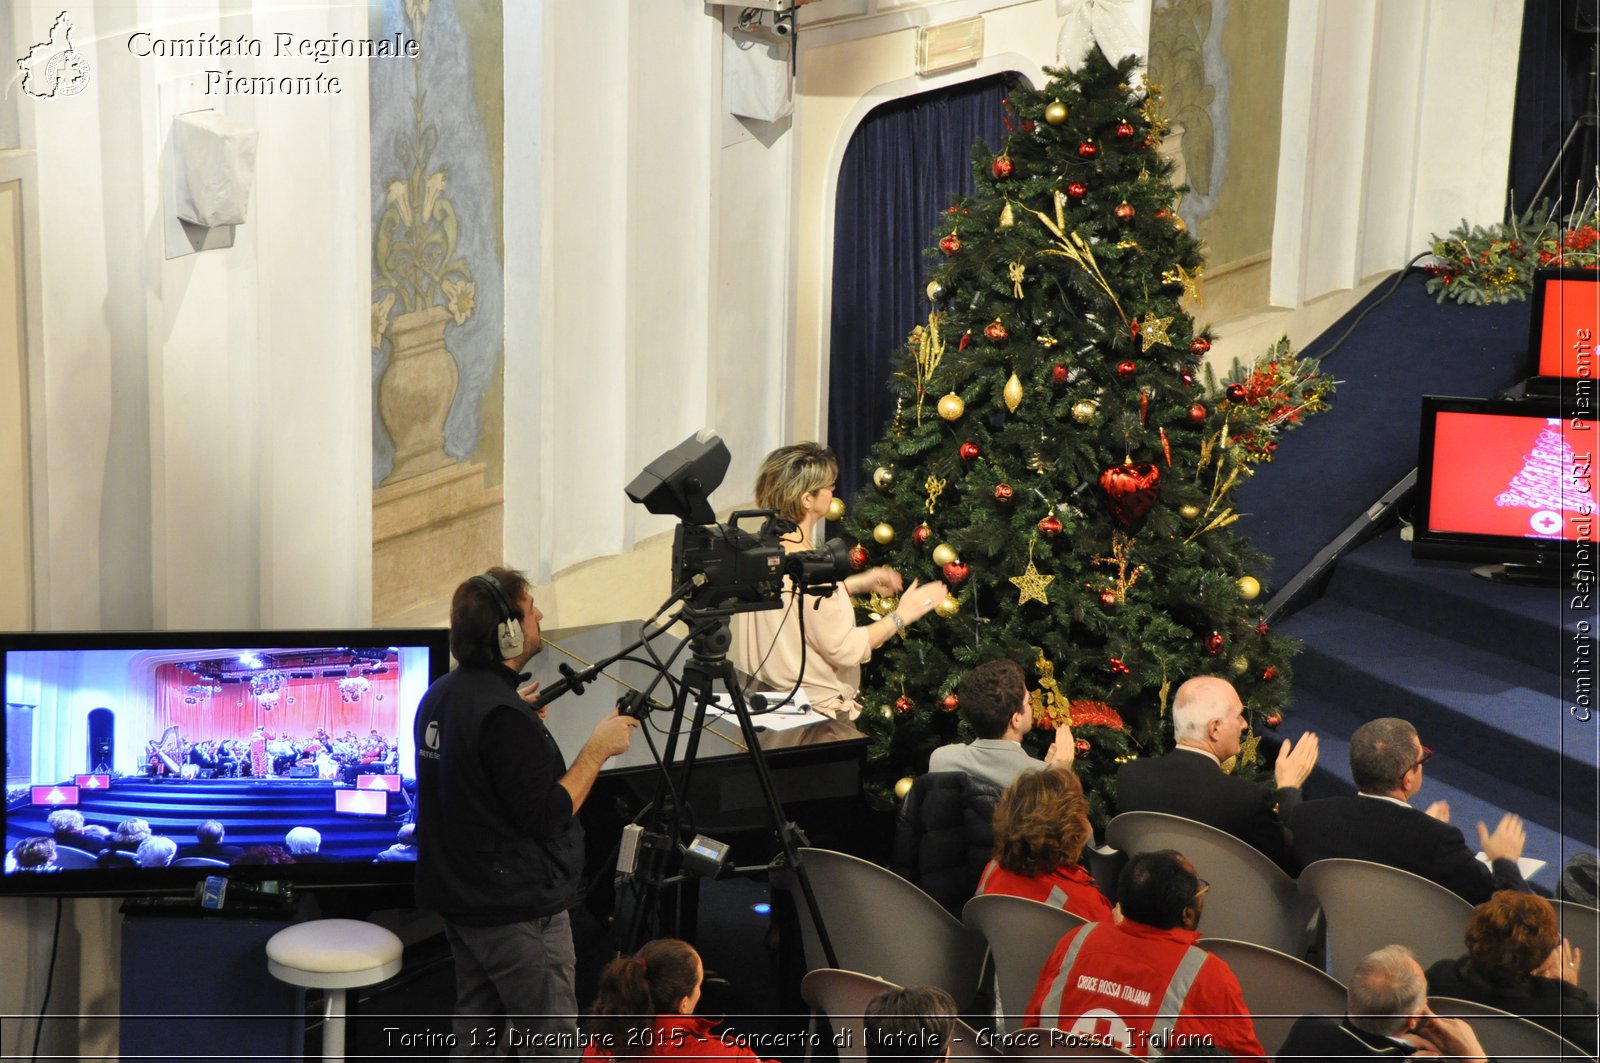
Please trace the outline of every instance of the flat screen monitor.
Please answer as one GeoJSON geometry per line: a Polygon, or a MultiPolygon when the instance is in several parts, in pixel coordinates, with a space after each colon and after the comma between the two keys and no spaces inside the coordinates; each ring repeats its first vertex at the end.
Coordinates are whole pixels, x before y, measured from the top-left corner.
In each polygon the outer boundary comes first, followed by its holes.
{"type": "Polygon", "coordinates": [[[358,629],[284,632],[0,633],[0,687],[3,691],[7,780],[4,822],[7,873],[0,875],[0,895],[133,895],[188,892],[217,866],[187,866],[188,856],[228,860],[231,876],[289,881],[303,888],[408,883],[412,865],[372,861],[391,844],[410,811],[401,777],[413,771],[412,721],[423,692],[450,666],[445,629],[358,629]],[[316,861],[273,862],[314,836],[316,861]],[[43,849],[58,854],[44,870],[31,870],[43,849]],[[142,858],[136,855],[145,836],[171,840],[148,845],[142,858]]]}
{"type": "Polygon", "coordinates": [[[1577,410],[1544,400],[1511,401],[1427,396],[1423,400],[1418,472],[1418,501],[1413,538],[1413,556],[1528,565],[1559,580],[1563,556],[1576,559],[1581,548],[1593,549],[1595,541],[1595,456],[1596,424],[1593,409],[1577,410]]]}
{"type": "Polygon", "coordinates": [[[1532,295],[1532,309],[1526,375],[1551,394],[1576,395],[1578,381],[1584,381],[1592,399],[1594,382],[1600,371],[1596,364],[1595,344],[1600,334],[1600,271],[1569,267],[1547,267],[1536,270],[1532,295]]]}

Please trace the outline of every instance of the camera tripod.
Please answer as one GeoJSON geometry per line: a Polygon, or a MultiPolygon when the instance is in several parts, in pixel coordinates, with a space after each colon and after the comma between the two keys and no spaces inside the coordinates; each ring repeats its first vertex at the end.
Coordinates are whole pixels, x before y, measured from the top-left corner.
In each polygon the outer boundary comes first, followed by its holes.
{"type": "Polygon", "coordinates": [[[1569,155],[1575,147],[1580,181],[1587,180],[1597,164],[1596,151],[1597,130],[1600,126],[1600,22],[1592,22],[1585,18],[1580,5],[1572,10],[1568,28],[1589,36],[1589,66],[1585,82],[1586,87],[1582,112],[1575,118],[1529,204],[1536,205],[1542,201],[1547,192],[1560,177],[1569,155]]]}
{"type": "MultiPolygon", "coordinates": [[[[718,683],[726,691],[762,795],[771,828],[781,850],[766,869],[788,868],[794,873],[829,967],[838,965],[807,871],[797,849],[807,841],[797,826],[787,818],[772,779],[734,669],[726,657],[732,636],[726,615],[709,617],[687,607],[680,618],[690,625],[691,660],[685,664],[671,707],[672,718],[661,763],[663,778],[644,827],[648,843],[635,876],[642,886],[623,948],[630,953],[644,943],[649,916],[660,911],[663,888],[688,880],[686,876],[673,873],[681,838],[681,818],[692,777],[708,706],[713,704],[718,683]],[[688,719],[687,744],[674,779],[674,759],[688,719]]],[[[648,706],[648,690],[636,703],[648,706]]],[[[665,676],[665,666],[657,680],[665,676]]]]}

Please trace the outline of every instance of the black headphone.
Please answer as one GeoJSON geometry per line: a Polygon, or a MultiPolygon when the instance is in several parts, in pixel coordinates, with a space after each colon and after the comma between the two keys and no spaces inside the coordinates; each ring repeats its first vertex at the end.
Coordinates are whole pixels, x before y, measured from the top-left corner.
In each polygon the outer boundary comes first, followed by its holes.
{"type": "Polygon", "coordinates": [[[508,599],[499,581],[490,574],[475,575],[472,579],[487,588],[499,614],[495,635],[496,648],[501,660],[510,660],[523,652],[524,638],[519,612],[508,599]]]}

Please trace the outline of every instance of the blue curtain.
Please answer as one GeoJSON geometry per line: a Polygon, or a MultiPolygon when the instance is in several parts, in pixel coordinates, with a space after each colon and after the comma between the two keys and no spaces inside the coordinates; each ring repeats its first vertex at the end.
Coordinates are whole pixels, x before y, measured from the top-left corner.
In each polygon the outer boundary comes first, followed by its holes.
{"type": "Polygon", "coordinates": [[[996,151],[1004,144],[1004,100],[1015,73],[986,78],[888,103],[873,110],[856,130],[843,159],[836,193],[827,442],[840,458],[839,496],[849,499],[866,479],[861,463],[894,414],[894,402],[887,389],[891,354],[903,345],[910,329],[927,318],[924,248],[931,245],[933,227],[955,194],[972,195],[971,150],[980,137],[996,151]]]}
{"type": "MultiPolygon", "coordinates": [[[[1575,120],[1596,108],[1591,69],[1600,17],[1593,0],[1544,1],[1525,5],[1513,119],[1508,184],[1514,196],[1512,206],[1519,215],[1533,205],[1534,194],[1554,160],[1575,120]]],[[[1571,142],[1554,183],[1545,193],[1546,199],[1560,200],[1562,213],[1574,211],[1595,188],[1596,132],[1592,125],[1571,142]]]]}

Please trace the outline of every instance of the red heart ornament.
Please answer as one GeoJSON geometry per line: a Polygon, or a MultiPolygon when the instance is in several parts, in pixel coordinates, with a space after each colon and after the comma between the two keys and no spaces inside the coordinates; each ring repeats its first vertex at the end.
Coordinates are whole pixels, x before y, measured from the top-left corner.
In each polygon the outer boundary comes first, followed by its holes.
{"type": "Polygon", "coordinates": [[[1159,470],[1153,463],[1127,463],[1103,471],[1098,483],[1111,502],[1113,511],[1118,520],[1126,526],[1131,526],[1143,517],[1155,503],[1158,493],[1160,477],[1159,470]]]}

